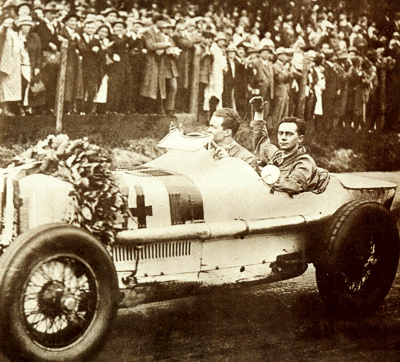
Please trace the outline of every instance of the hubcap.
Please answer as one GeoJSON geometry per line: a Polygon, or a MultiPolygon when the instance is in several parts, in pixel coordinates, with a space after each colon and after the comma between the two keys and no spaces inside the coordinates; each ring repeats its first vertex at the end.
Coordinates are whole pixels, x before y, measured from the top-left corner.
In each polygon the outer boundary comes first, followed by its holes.
{"type": "Polygon", "coordinates": [[[71,344],[83,335],[93,319],[97,307],[98,299],[95,276],[89,265],[83,260],[74,255],[64,255],[50,258],[35,267],[30,275],[23,294],[23,310],[27,330],[36,343],[48,348],[59,348],[71,344]]]}

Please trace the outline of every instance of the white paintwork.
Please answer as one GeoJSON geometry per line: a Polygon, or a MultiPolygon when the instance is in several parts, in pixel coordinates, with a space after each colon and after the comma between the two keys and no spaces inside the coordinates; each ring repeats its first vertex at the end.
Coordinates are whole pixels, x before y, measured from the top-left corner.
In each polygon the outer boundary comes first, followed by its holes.
{"type": "Polygon", "coordinates": [[[67,219],[70,208],[70,198],[69,193],[73,188],[72,184],[63,181],[57,178],[41,174],[35,174],[23,178],[19,181],[20,197],[22,199],[21,214],[27,212],[29,220],[29,229],[41,225],[48,223],[60,222],[67,219]]]}

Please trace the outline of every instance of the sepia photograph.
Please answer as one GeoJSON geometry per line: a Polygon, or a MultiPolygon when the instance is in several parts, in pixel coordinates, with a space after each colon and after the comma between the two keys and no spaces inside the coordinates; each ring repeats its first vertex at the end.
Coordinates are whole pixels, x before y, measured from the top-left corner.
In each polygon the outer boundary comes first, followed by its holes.
{"type": "Polygon", "coordinates": [[[400,181],[400,1],[385,0],[0,0],[0,362],[382,362],[400,362],[400,191],[396,190],[400,181]]]}

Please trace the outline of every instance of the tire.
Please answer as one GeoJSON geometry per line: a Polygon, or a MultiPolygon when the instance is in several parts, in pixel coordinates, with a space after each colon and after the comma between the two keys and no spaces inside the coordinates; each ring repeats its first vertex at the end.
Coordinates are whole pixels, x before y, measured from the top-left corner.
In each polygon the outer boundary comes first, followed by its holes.
{"type": "Polygon", "coordinates": [[[389,211],[379,203],[364,201],[353,201],[344,205],[336,212],[328,229],[325,239],[324,250],[315,264],[317,285],[322,299],[327,309],[328,313],[336,317],[364,317],[374,312],[383,301],[390,289],[396,274],[399,260],[399,235],[396,223],[391,216],[389,211]]]}
{"type": "Polygon", "coordinates": [[[64,224],[51,224],[38,227],[17,238],[6,251],[0,260],[0,331],[5,353],[15,358],[16,351],[20,355],[17,360],[48,362],[86,361],[98,348],[107,336],[118,306],[118,282],[112,259],[104,247],[89,233],[76,227],[64,224]]]}

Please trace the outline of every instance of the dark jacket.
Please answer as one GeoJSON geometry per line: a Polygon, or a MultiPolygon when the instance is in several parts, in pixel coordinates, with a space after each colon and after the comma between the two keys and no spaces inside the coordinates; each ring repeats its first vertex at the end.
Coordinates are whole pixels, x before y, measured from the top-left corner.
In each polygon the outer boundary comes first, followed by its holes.
{"type": "Polygon", "coordinates": [[[312,191],[316,189],[319,179],[315,162],[311,156],[307,154],[304,147],[295,148],[290,154],[283,156],[283,153],[275,145],[271,144],[268,134],[265,121],[259,120],[253,120],[250,125],[252,130],[252,139],[255,152],[267,163],[277,166],[280,171],[280,176],[277,182],[271,185],[274,190],[286,192],[290,194],[295,194],[306,191],[312,191]]]}

